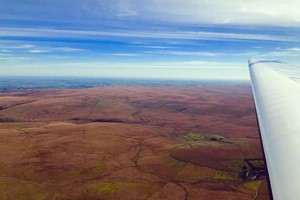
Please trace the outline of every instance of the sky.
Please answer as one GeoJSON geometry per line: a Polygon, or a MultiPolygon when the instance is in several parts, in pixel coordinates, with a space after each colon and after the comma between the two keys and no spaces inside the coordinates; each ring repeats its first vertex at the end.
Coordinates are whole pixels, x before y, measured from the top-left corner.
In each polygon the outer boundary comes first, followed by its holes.
{"type": "Polygon", "coordinates": [[[300,65],[300,0],[294,0],[183,0],[38,0],[0,0],[0,76],[69,76],[92,77],[176,78],[183,79],[220,79],[249,80],[247,60],[251,58],[259,58],[280,60],[295,65],[300,65]]]}

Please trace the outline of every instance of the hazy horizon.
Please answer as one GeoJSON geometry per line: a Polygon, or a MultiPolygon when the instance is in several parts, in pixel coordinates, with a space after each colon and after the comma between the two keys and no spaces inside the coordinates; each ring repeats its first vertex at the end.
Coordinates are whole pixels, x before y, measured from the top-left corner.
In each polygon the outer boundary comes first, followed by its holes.
{"type": "Polygon", "coordinates": [[[164,78],[166,79],[150,78],[137,78],[104,77],[50,77],[40,77],[42,76],[30,77],[19,76],[11,77],[0,77],[0,91],[28,90],[41,89],[56,89],[60,88],[71,89],[77,89],[99,87],[105,87],[112,86],[116,87],[121,86],[121,87],[125,86],[137,86],[154,87],[177,86],[181,87],[190,86],[219,86],[242,85],[250,85],[250,82],[245,80],[223,80],[201,79],[203,80],[195,79],[172,79],[164,78]]]}

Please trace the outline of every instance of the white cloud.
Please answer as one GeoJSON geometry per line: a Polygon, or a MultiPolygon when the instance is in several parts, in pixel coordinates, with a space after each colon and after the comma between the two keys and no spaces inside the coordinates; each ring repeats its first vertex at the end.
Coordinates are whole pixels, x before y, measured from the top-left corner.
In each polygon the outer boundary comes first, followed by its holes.
{"type": "Polygon", "coordinates": [[[50,50],[63,52],[75,52],[84,51],[84,49],[77,48],[63,47],[53,47],[51,48],[48,49],[50,50]]]}
{"type": "Polygon", "coordinates": [[[287,48],[283,48],[277,47],[276,46],[275,51],[269,52],[262,54],[263,57],[299,57],[300,55],[300,49],[299,47],[287,48]]]}
{"type": "Polygon", "coordinates": [[[54,66],[69,67],[83,67],[87,69],[90,68],[102,68],[102,67],[111,69],[114,68],[121,68],[148,69],[160,69],[164,68],[177,70],[175,69],[245,69],[243,68],[248,69],[245,67],[245,63],[234,63],[236,62],[228,63],[219,62],[199,61],[190,61],[168,62],[147,62],[143,63],[129,62],[102,62],[98,61],[100,62],[73,62],[53,63],[48,65],[52,67],[54,66]]]}
{"type": "Polygon", "coordinates": [[[275,41],[297,41],[300,39],[289,36],[276,35],[264,34],[256,34],[225,32],[216,32],[194,31],[171,31],[157,30],[153,31],[129,30],[122,30],[100,31],[71,30],[61,29],[32,28],[16,28],[2,27],[0,30],[0,36],[27,37],[50,37],[57,38],[61,37],[76,38],[87,38],[92,39],[104,37],[114,37],[139,38],[162,39],[172,39],[195,40],[252,40],[275,41]]]}
{"type": "Polygon", "coordinates": [[[51,47],[43,46],[25,45],[14,45],[16,44],[8,45],[9,44],[1,46],[0,47],[1,48],[7,48],[0,51],[1,52],[5,53],[8,52],[13,52],[12,49],[17,50],[24,50],[25,52],[34,53],[40,53],[57,52],[75,52],[84,51],[84,49],[75,48],[65,47],[51,47]],[[9,49],[11,50],[6,50],[9,49]]]}
{"type": "Polygon", "coordinates": [[[18,56],[14,57],[10,56],[11,57],[0,57],[0,61],[9,62],[17,62],[25,60],[29,60],[32,58],[26,57],[22,57],[18,56]]]}
{"type": "Polygon", "coordinates": [[[0,19],[5,19],[44,21],[72,23],[73,24],[83,24],[87,22],[94,26],[98,23],[106,23],[106,25],[111,25],[111,21],[122,19],[122,18],[131,19],[138,23],[151,21],[157,23],[164,22],[192,24],[234,24],[251,25],[274,26],[284,27],[289,26],[300,26],[300,0],[92,0],[88,1],[76,0],[69,1],[63,0],[50,0],[25,2],[18,0],[2,0],[0,3],[0,19]]]}
{"type": "Polygon", "coordinates": [[[19,48],[25,48],[25,49],[29,48],[33,48],[34,46],[35,45],[24,44],[22,45],[20,45],[19,48]]]}
{"type": "Polygon", "coordinates": [[[13,56],[11,55],[13,54],[1,53],[0,54],[1,57],[5,56],[5,57],[9,56],[13,56]]]}
{"type": "Polygon", "coordinates": [[[51,52],[51,50],[45,50],[35,49],[31,49],[33,50],[28,50],[29,53],[44,53],[51,52]]]}
{"type": "Polygon", "coordinates": [[[116,16],[121,17],[136,16],[137,14],[137,12],[131,8],[131,7],[128,0],[122,0],[118,2],[118,11],[116,15],[116,16]]]}
{"type": "MultiPolygon", "coordinates": [[[[0,48],[3,48],[4,51],[11,51],[11,49],[30,49],[36,46],[32,45],[26,44],[13,44],[8,43],[0,45],[0,48]]],[[[1,31],[1,27],[0,30],[1,31]]],[[[1,33],[0,34],[1,36],[1,33]]]]}
{"type": "Polygon", "coordinates": [[[135,62],[131,63],[115,62],[68,62],[50,63],[32,62],[28,63],[24,62],[14,63],[7,63],[8,69],[5,73],[7,75],[21,75],[40,76],[44,75],[49,76],[75,76],[98,77],[132,77],[163,78],[175,78],[212,79],[249,79],[248,69],[245,63],[234,63],[212,62],[200,61],[178,62],[141,62],[139,63],[135,62]]]}
{"type": "Polygon", "coordinates": [[[4,53],[8,53],[13,52],[11,50],[3,49],[1,49],[0,52],[4,53]]]}
{"type": "Polygon", "coordinates": [[[235,62],[229,63],[219,62],[199,61],[183,61],[181,62],[151,62],[146,66],[153,68],[153,67],[158,68],[163,68],[182,69],[208,69],[206,68],[213,69],[239,69],[244,68],[244,63],[233,63],[235,62]]]}
{"type": "Polygon", "coordinates": [[[173,47],[163,46],[159,46],[147,45],[143,45],[145,46],[141,46],[141,47],[153,49],[166,49],[175,48],[173,47]]]}
{"type": "Polygon", "coordinates": [[[186,56],[194,56],[205,57],[209,57],[228,56],[251,56],[257,55],[257,52],[252,51],[238,52],[222,52],[204,51],[176,51],[162,50],[158,50],[156,51],[144,51],[144,53],[157,54],[169,55],[186,56]]]}
{"type": "Polygon", "coordinates": [[[192,23],[215,24],[228,24],[261,25],[284,26],[300,26],[300,14],[299,10],[300,6],[300,0],[232,0],[228,1],[220,0],[155,0],[150,1],[146,0],[131,0],[131,6],[139,13],[144,13],[141,17],[166,21],[192,23]]]}
{"type": "Polygon", "coordinates": [[[110,53],[112,54],[108,54],[106,55],[115,56],[119,56],[130,57],[134,57],[139,56],[139,54],[131,53],[110,53]]]}
{"type": "MultiPolygon", "coordinates": [[[[132,63],[124,63],[120,62],[110,63],[90,63],[91,64],[88,68],[95,70],[102,67],[105,69],[109,68],[111,69],[115,68],[118,72],[120,71],[124,71],[132,73],[139,72],[138,75],[140,77],[147,77],[182,78],[198,78],[213,79],[217,78],[222,79],[249,79],[248,74],[248,69],[245,65],[245,63],[239,63],[231,62],[233,63],[216,62],[202,61],[196,60],[197,61],[161,62],[154,62],[132,63]]],[[[82,63],[85,67],[87,63],[82,63]]]]}
{"type": "Polygon", "coordinates": [[[144,51],[145,53],[156,54],[172,55],[185,56],[200,56],[209,57],[222,56],[226,54],[222,53],[214,52],[196,51],[198,52],[192,51],[173,51],[162,50],[158,51],[144,51]]]}
{"type": "Polygon", "coordinates": [[[293,47],[295,48],[291,48],[285,49],[289,51],[299,52],[300,54],[300,48],[298,47],[293,47]]]}

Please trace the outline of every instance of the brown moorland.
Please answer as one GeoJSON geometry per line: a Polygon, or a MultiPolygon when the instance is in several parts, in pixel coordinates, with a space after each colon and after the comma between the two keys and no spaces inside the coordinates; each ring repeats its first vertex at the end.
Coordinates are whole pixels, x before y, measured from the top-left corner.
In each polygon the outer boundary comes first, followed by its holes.
{"type": "Polygon", "coordinates": [[[255,180],[244,180],[240,177],[246,159],[262,158],[262,154],[256,121],[254,105],[250,85],[236,86],[153,87],[105,87],[85,89],[55,89],[3,92],[0,95],[0,200],[36,200],[123,199],[143,199],[147,200],[164,199],[175,200],[224,199],[268,199],[268,191],[265,176],[255,180]]]}

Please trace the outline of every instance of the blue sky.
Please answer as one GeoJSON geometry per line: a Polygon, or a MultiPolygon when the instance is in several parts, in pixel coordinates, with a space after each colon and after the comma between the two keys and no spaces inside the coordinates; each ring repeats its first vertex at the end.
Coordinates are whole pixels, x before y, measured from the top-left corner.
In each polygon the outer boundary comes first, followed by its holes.
{"type": "Polygon", "coordinates": [[[262,58],[282,60],[300,66],[300,11],[300,0],[233,0],[229,1],[219,0],[76,0],[0,0],[0,64],[2,76],[69,76],[126,77],[169,78],[218,79],[249,79],[247,64],[249,58],[262,58]]]}

